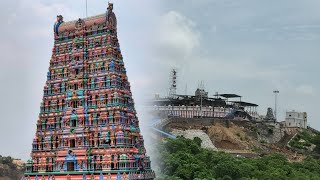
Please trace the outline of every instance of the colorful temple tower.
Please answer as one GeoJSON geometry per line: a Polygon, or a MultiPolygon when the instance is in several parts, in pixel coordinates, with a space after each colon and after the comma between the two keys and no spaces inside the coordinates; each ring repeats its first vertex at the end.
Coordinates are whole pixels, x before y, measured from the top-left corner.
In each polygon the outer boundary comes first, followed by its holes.
{"type": "Polygon", "coordinates": [[[132,96],[117,37],[117,20],[113,10],[113,4],[110,3],[105,14],[68,22],[64,22],[61,15],[57,16],[57,21],[54,25],[54,45],[42,101],[37,125],[36,136],[33,140],[31,158],[27,163],[26,172],[23,179],[38,180],[54,180],[83,180],[88,179],[93,180],[118,179],[154,179],[155,175],[150,166],[150,160],[146,153],[143,139],[141,134],[132,96]]]}

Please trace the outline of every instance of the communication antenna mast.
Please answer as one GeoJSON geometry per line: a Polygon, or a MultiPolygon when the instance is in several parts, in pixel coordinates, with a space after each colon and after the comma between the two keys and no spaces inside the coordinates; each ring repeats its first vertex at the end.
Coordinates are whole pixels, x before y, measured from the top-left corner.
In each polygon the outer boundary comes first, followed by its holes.
{"type": "Polygon", "coordinates": [[[202,79],[200,82],[200,89],[204,90],[204,81],[202,79]]]}
{"type": "Polygon", "coordinates": [[[172,69],[171,74],[171,82],[169,96],[170,97],[172,98],[176,96],[177,82],[177,73],[176,69],[172,69]]]}

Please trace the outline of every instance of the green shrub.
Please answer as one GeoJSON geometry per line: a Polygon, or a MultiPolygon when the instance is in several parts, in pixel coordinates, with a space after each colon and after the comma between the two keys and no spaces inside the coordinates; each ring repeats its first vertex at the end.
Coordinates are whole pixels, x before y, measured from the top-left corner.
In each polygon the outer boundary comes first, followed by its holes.
{"type": "MultiPolygon", "coordinates": [[[[218,180],[227,179],[240,179],[242,180],[257,179],[319,179],[320,175],[320,161],[309,157],[305,161],[298,163],[290,163],[286,158],[286,157],[280,154],[273,154],[265,156],[261,158],[252,159],[242,158],[237,158],[229,154],[204,149],[200,147],[201,141],[198,139],[190,140],[183,137],[179,137],[176,139],[168,139],[159,145],[159,155],[158,160],[161,171],[159,175],[158,174],[159,179],[171,179],[175,180],[184,179],[184,180],[201,179],[220,179],[218,180]]],[[[298,141],[292,141],[291,143],[295,146],[299,146],[298,141]]]]}

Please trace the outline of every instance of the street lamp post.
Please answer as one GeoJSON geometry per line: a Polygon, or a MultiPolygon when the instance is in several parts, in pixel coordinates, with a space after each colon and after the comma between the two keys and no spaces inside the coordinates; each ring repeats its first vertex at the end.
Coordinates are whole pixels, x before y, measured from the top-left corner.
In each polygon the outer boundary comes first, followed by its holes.
{"type": "Polygon", "coordinates": [[[277,121],[277,94],[279,94],[279,91],[278,90],[274,90],[273,92],[275,95],[275,108],[274,113],[275,117],[275,121],[277,121]]]}
{"type": "Polygon", "coordinates": [[[200,91],[200,115],[202,119],[202,93],[200,91]]]}

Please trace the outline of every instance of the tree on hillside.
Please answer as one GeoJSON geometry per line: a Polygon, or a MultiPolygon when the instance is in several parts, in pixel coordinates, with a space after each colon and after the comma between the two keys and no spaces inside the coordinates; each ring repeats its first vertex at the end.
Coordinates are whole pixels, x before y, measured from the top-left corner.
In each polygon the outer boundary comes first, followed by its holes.
{"type": "Polygon", "coordinates": [[[192,141],[183,137],[179,137],[176,139],[167,139],[159,145],[159,152],[158,161],[160,164],[161,173],[158,175],[159,179],[188,180],[196,179],[200,180],[211,179],[239,179],[243,180],[248,179],[316,179],[320,178],[320,161],[312,158],[308,158],[304,161],[300,163],[290,163],[283,154],[274,154],[255,159],[239,158],[233,156],[222,152],[217,152],[201,148],[201,139],[195,138],[192,141]]]}
{"type": "Polygon", "coordinates": [[[312,143],[316,145],[315,149],[313,150],[317,153],[320,154],[320,134],[316,135],[314,138],[313,136],[312,143]]]}

